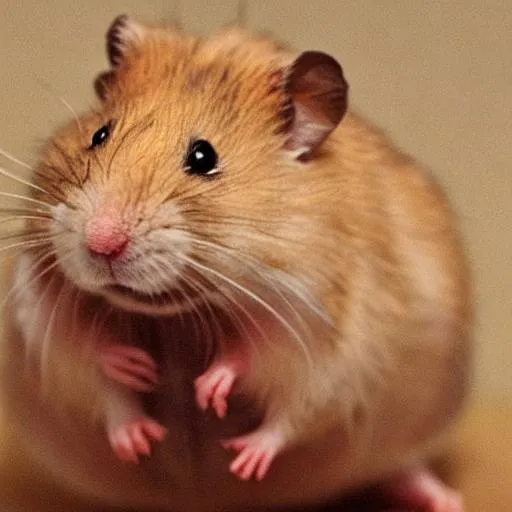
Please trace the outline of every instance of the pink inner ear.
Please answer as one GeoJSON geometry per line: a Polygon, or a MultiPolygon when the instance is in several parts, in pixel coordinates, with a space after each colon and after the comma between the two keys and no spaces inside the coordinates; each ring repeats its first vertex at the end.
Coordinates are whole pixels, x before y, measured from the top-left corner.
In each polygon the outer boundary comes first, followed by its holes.
{"type": "Polygon", "coordinates": [[[303,158],[312,154],[338,125],[346,111],[348,86],[344,78],[341,67],[336,60],[326,54],[319,52],[305,52],[298,57],[292,65],[289,73],[286,88],[294,106],[294,116],[287,145],[289,149],[300,151],[303,158]]]}

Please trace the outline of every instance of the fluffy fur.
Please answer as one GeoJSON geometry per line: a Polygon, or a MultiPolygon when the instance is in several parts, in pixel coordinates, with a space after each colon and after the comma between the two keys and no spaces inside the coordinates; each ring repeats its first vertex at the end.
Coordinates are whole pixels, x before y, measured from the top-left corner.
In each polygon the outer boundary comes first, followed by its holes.
{"type": "MultiPolygon", "coordinates": [[[[54,433],[68,428],[96,455],[100,469],[97,478],[75,468],[65,470],[69,484],[109,503],[160,505],[169,510],[217,510],[248,505],[248,493],[228,476],[225,455],[218,443],[219,426],[211,427],[195,411],[176,418],[175,411],[191,401],[192,384],[213,352],[226,350],[238,338],[252,348],[256,361],[240,380],[241,391],[255,404],[257,415],[285,421],[289,450],[276,465],[272,478],[253,491],[254,501],[264,506],[314,500],[384,476],[423,455],[459,410],[468,385],[472,307],[468,270],[452,213],[440,188],[410,158],[393,149],[386,137],[351,111],[309,159],[302,159],[304,146],[290,147],[290,97],[285,85],[294,57],[268,40],[259,40],[234,29],[199,41],[173,30],[144,27],[124,18],[108,39],[112,68],[97,79],[95,87],[102,100],[97,109],[56,133],[43,150],[34,178],[33,198],[50,206],[48,218],[31,222],[27,227],[51,235],[51,252],[33,269],[53,265],[48,272],[25,283],[29,292],[59,285],[49,311],[37,304],[31,313],[51,337],[54,357],[48,357],[48,370],[67,392],[52,395],[52,404],[42,407],[9,368],[4,373],[6,393],[25,405],[37,402],[36,412],[46,419],[28,429],[30,440],[44,444],[42,459],[62,467],[63,461],[85,456],[81,447],[49,456],[56,443],[67,444],[54,433]],[[78,378],[88,359],[76,356],[93,341],[73,339],[73,294],[81,299],[79,310],[113,305],[113,313],[97,328],[161,355],[165,378],[155,409],[172,434],[143,472],[118,467],[85,426],[92,408],[84,396],[101,401],[101,385],[93,392],[96,377],[78,378]],[[125,254],[108,265],[87,255],[82,236],[88,220],[107,203],[120,211],[131,241],[125,254]],[[208,180],[183,173],[186,151],[192,138],[208,139],[219,154],[219,178],[208,180]],[[217,489],[209,505],[186,490],[197,474],[203,475],[199,489],[217,489]],[[111,122],[111,138],[98,149],[88,149],[94,132],[111,122]],[[82,419],[71,425],[55,412],[66,401],[82,419]],[[110,286],[119,285],[154,298],[142,303],[110,286]],[[181,473],[174,453],[185,450],[192,470],[181,473]],[[148,479],[151,474],[164,475],[177,485],[163,488],[148,479]],[[185,448],[193,426],[199,441],[199,452],[185,448]],[[314,467],[309,483],[293,465],[314,467]],[[118,482],[104,486],[101,479],[118,472],[118,482]],[[120,489],[126,481],[137,482],[124,497],[120,489]],[[323,464],[314,453],[330,454],[323,464]],[[167,293],[174,300],[159,300],[167,293]]],[[[16,365],[22,366],[15,327],[6,342],[16,365]]],[[[236,415],[224,431],[236,434],[247,427],[236,415]]],[[[24,422],[19,405],[10,409],[13,421],[24,422]]],[[[18,271],[18,282],[31,273],[18,271]]],[[[37,250],[27,257],[37,262],[37,250]]]]}

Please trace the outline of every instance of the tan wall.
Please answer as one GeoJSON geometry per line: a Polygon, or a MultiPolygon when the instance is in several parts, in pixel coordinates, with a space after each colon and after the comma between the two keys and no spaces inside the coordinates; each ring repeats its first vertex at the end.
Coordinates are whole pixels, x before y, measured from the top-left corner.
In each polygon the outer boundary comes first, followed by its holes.
{"type": "MultiPolygon", "coordinates": [[[[63,0],[0,0],[0,147],[32,162],[38,142],[50,133],[55,124],[71,115],[56,97],[62,96],[77,110],[86,108],[91,96],[91,78],[105,66],[103,35],[114,15],[124,12],[146,20],[179,18],[184,26],[200,33],[241,16],[249,26],[269,30],[298,48],[323,49],[336,55],[343,65],[351,86],[352,103],[388,130],[398,143],[433,169],[448,189],[461,217],[475,271],[479,311],[477,384],[480,393],[512,392],[512,261],[512,208],[509,198],[512,191],[512,59],[512,2],[508,0],[453,0],[449,2],[398,0],[247,0],[240,10],[237,1],[93,0],[86,2],[70,2],[63,0]],[[54,92],[49,92],[40,82],[46,82],[54,92]]],[[[0,190],[12,190],[12,184],[0,179],[0,190]]]]}

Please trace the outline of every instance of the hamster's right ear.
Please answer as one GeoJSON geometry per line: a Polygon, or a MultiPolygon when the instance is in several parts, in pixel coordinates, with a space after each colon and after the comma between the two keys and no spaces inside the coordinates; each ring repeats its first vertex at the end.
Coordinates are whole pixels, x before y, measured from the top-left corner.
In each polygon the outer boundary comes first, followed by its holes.
{"type": "Polygon", "coordinates": [[[308,51],[299,55],[289,68],[285,83],[285,91],[288,97],[289,106],[286,110],[285,126],[288,132],[288,139],[286,147],[294,153],[297,159],[306,160],[312,157],[323,142],[341,121],[347,110],[348,94],[348,85],[344,77],[342,69],[338,62],[332,57],[322,52],[314,51],[308,51]]]}
{"type": "Polygon", "coordinates": [[[116,71],[129,56],[132,51],[136,50],[138,46],[142,43],[146,35],[147,29],[142,25],[133,20],[128,15],[121,15],[114,19],[107,32],[106,37],[106,44],[107,56],[112,69],[99,75],[94,82],[94,87],[97,94],[101,100],[105,100],[107,90],[115,77],[116,71]]]}
{"type": "Polygon", "coordinates": [[[146,28],[142,25],[133,20],[128,15],[120,15],[113,21],[108,30],[106,35],[107,55],[111,66],[115,68],[119,66],[130,52],[141,44],[145,37],[146,33],[146,28]]]}

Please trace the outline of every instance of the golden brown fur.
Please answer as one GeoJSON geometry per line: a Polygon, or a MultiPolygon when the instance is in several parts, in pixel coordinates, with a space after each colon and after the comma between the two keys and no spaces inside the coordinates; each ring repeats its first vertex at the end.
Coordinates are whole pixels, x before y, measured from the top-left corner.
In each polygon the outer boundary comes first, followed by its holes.
{"type": "MultiPolygon", "coordinates": [[[[33,182],[53,196],[37,192],[34,197],[55,205],[62,202],[72,206],[73,221],[79,230],[96,206],[107,201],[118,206],[132,223],[141,218],[137,234],[170,227],[160,208],[170,200],[181,216],[171,228],[178,228],[227,252],[191,248],[190,255],[249,287],[256,274],[243,275],[257,261],[262,295],[276,287],[286,295],[297,282],[330,318],[333,325],[308,310],[309,299],[297,305],[314,335],[302,345],[266,310],[253,308],[264,334],[249,325],[261,363],[243,382],[247,394],[264,408],[271,396],[278,395],[277,410],[290,407],[289,429],[298,435],[289,451],[278,460],[271,479],[255,486],[234,481],[226,471],[226,455],[217,444],[219,433],[243,431],[243,413],[223,426],[212,426],[194,412],[173,416],[191,397],[187,383],[200,373],[204,351],[190,331],[182,331],[172,319],[145,319],[128,312],[112,315],[113,330],[146,347],[152,339],[133,339],[136,322],[182,340],[166,348],[167,382],[158,405],[171,431],[170,440],[143,469],[121,467],[110,455],[100,432],[87,423],[92,409],[85,406],[95,384],[80,377],[84,362],[60,343],[51,363],[68,394],[53,395],[51,405],[39,403],[21,378],[24,360],[16,327],[8,327],[5,341],[9,364],[2,372],[9,416],[37,452],[37,458],[55,469],[57,479],[68,478],[67,485],[105,503],[165,506],[165,510],[210,511],[259,504],[265,507],[318,499],[382,477],[417,456],[423,456],[458,411],[468,386],[472,306],[468,271],[452,213],[439,186],[409,158],[394,150],[387,138],[351,111],[309,161],[298,161],[286,147],[289,100],[284,86],[293,56],[272,43],[232,29],[202,42],[171,30],[138,28],[126,39],[120,64],[100,77],[96,87],[103,101],[96,111],[63,128],[45,147],[33,182]],[[180,171],[189,140],[194,135],[211,141],[221,158],[221,180],[196,180],[180,171]],[[114,118],[113,141],[94,154],[86,149],[93,132],[114,118]],[[77,411],[77,419],[63,419],[57,412],[64,401],[77,411]],[[274,280],[274,268],[287,277],[287,281],[274,280]],[[189,356],[182,355],[182,346],[194,347],[189,356]],[[206,492],[213,501],[208,504],[199,496],[206,492]],[[305,466],[313,468],[307,479],[302,471],[305,466]],[[200,455],[186,443],[199,444],[200,455]],[[198,430],[191,442],[190,426],[198,430]]],[[[55,270],[56,279],[74,286],[65,271],[55,270]]],[[[70,312],[63,305],[61,329],[70,312]]]]}

